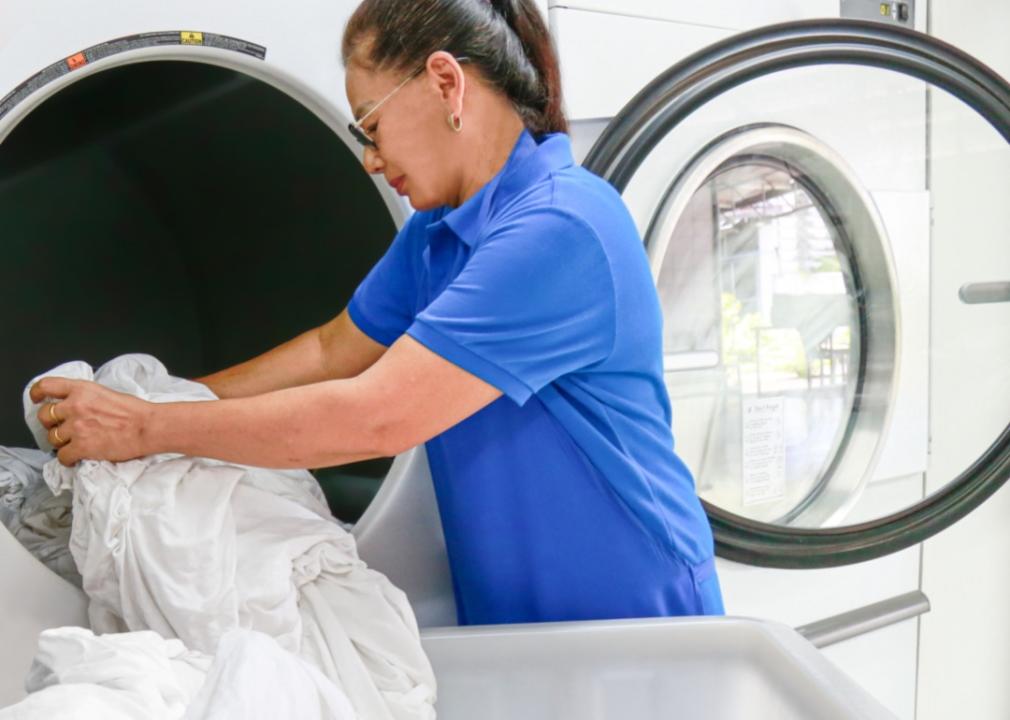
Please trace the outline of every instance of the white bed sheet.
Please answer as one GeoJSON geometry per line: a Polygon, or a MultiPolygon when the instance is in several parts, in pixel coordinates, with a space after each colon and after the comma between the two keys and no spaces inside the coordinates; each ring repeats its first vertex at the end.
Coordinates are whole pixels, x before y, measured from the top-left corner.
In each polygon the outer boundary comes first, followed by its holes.
{"type": "MultiPolygon", "coordinates": [[[[83,461],[68,469],[53,460],[43,467],[45,481],[53,493],[73,492],[73,524],[69,544],[90,600],[89,617],[95,633],[128,633],[103,638],[130,638],[130,631],[154,631],[154,637],[182,642],[148,651],[170,665],[180,657],[219,658],[208,668],[208,694],[193,705],[195,717],[250,717],[235,710],[237,699],[261,696],[263,678],[271,672],[286,672],[292,679],[288,686],[273,685],[283,706],[295,710],[305,688],[316,688],[324,718],[359,717],[380,720],[426,720],[434,717],[435,677],[421,646],[417,625],[405,595],[357,557],[354,538],[331,516],[317,483],[309,472],[267,470],[178,455],[158,455],[122,463],[83,461]],[[336,693],[347,700],[342,704],[332,700],[336,693]],[[330,684],[321,690],[320,678],[330,684]]],[[[93,380],[155,402],[212,400],[215,395],[205,386],[171,376],[155,357],[127,354],[108,363],[94,373],[85,363],[70,363],[43,374],[93,380]]],[[[43,666],[71,667],[78,656],[86,679],[91,653],[117,653],[121,643],[111,640],[99,650],[88,644],[107,641],[75,634],[62,639],[60,630],[44,638],[40,655],[57,659],[43,666]]],[[[42,449],[50,449],[26,390],[25,417],[42,449]]],[[[30,713],[41,700],[31,695],[14,717],[52,717],[30,713]]],[[[63,674],[50,674],[43,693],[73,694],[73,687],[53,691],[63,674]]],[[[109,698],[108,685],[97,682],[77,684],[109,698]]],[[[301,713],[285,711],[272,717],[302,717],[301,713]]]]}

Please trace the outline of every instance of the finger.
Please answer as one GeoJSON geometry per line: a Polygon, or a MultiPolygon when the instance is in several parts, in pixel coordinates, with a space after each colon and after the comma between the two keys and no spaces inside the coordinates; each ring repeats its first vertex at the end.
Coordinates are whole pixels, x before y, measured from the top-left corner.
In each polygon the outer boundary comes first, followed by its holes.
{"type": "Polygon", "coordinates": [[[61,403],[44,403],[41,407],[37,414],[37,417],[43,426],[47,429],[51,428],[63,422],[67,419],[56,406],[61,403]]]}
{"type": "Polygon", "coordinates": [[[58,451],[57,456],[58,459],[61,464],[67,467],[71,467],[77,464],[80,459],[74,450],[69,446],[65,446],[58,451]]]}
{"type": "Polygon", "coordinates": [[[71,442],[71,437],[69,437],[69,431],[65,425],[51,427],[48,433],[48,439],[51,445],[55,448],[63,448],[71,442]]]}
{"type": "Polygon", "coordinates": [[[29,392],[30,398],[34,403],[38,403],[48,397],[52,398],[61,399],[66,398],[74,387],[79,381],[64,378],[54,377],[45,377],[36,382],[31,388],[29,392]]]}

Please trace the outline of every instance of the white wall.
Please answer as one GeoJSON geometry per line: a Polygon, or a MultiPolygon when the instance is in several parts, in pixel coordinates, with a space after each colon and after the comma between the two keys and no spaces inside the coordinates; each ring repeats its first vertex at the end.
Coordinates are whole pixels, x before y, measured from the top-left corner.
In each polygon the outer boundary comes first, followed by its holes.
{"type": "MultiPolygon", "coordinates": [[[[993,439],[1010,412],[1010,305],[966,306],[950,301],[962,281],[1010,280],[1010,255],[1006,243],[1010,217],[1010,151],[1005,144],[998,152],[974,152],[971,144],[977,135],[970,113],[962,113],[959,123],[935,125],[931,137],[935,156],[931,181],[934,202],[933,255],[934,295],[932,337],[931,460],[926,482],[931,490],[963,470],[967,455],[993,439]],[[991,244],[988,254],[977,250],[985,243],[991,244]],[[965,345],[953,348],[959,333],[965,345]]],[[[982,720],[1010,718],[1010,610],[1010,487],[1005,487],[970,516],[924,544],[922,588],[931,600],[932,610],[921,619],[917,720],[944,720],[954,717],[982,720]]],[[[931,33],[983,60],[1005,77],[1010,77],[1010,47],[1005,38],[1010,24],[1010,4],[1005,0],[986,0],[971,5],[955,0],[932,0],[931,33]]],[[[950,110],[952,102],[934,98],[937,114],[950,110]]]]}

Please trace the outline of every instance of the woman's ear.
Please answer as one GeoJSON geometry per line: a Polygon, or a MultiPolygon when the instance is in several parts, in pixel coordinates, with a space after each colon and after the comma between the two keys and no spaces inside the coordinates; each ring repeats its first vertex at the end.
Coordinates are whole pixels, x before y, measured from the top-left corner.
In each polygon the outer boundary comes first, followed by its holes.
{"type": "Polygon", "coordinates": [[[436,51],[429,56],[426,65],[427,75],[433,89],[445,104],[448,112],[457,115],[461,115],[466,87],[466,77],[459,63],[450,53],[443,51],[436,51]]]}

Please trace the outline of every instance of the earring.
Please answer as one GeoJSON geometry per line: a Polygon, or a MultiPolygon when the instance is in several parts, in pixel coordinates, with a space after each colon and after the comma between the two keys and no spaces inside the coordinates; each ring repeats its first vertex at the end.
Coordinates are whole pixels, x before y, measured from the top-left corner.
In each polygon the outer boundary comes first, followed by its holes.
{"type": "Polygon", "coordinates": [[[447,122],[452,130],[457,133],[461,132],[463,125],[462,117],[458,116],[453,113],[450,113],[447,118],[447,122]]]}

